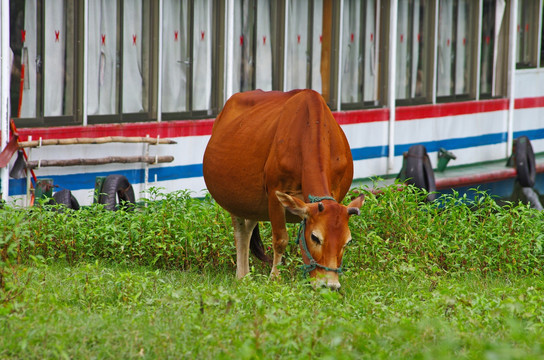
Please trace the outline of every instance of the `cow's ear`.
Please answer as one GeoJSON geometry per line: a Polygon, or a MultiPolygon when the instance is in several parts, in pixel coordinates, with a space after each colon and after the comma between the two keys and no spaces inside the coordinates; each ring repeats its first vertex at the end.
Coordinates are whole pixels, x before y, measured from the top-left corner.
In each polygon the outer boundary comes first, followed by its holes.
{"type": "Polygon", "coordinates": [[[361,208],[364,203],[365,199],[364,195],[361,195],[356,198],[350,202],[351,203],[347,206],[348,208],[348,213],[350,216],[353,215],[359,215],[360,213],[359,209],[361,208]]]}
{"type": "Polygon", "coordinates": [[[308,209],[306,204],[301,200],[279,191],[276,191],[275,193],[282,206],[288,210],[292,213],[304,219],[308,217],[308,209]]]}

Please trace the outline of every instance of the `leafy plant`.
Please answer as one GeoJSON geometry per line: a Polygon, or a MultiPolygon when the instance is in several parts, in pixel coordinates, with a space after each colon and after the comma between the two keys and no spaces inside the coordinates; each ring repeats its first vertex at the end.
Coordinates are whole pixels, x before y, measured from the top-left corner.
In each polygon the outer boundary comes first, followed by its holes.
{"type": "MultiPolygon", "coordinates": [[[[349,220],[354,243],[346,252],[344,264],[347,269],[357,272],[366,269],[407,273],[416,271],[431,275],[461,272],[531,274],[539,274],[544,263],[543,243],[544,231],[543,213],[530,208],[526,205],[509,203],[501,207],[488,195],[475,190],[475,196],[443,195],[438,201],[430,203],[425,201],[426,194],[410,185],[399,192],[397,186],[385,188],[378,197],[369,193],[360,215],[349,220]]],[[[235,265],[235,247],[229,215],[208,196],[203,199],[192,198],[190,192],[182,191],[165,194],[152,188],[149,198],[134,210],[106,211],[99,203],[76,211],[68,209],[57,211],[46,204],[31,209],[5,208],[1,210],[0,225],[4,230],[0,246],[4,272],[13,264],[25,263],[34,258],[43,258],[49,262],[65,259],[67,263],[92,262],[102,259],[118,264],[133,264],[161,269],[202,270],[226,269],[233,272],[235,265]]],[[[299,250],[294,242],[297,225],[289,225],[288,230],[292,239],[281,271],[289,277],[295,276],[300,260],[299,250]]],[[[270,244],[271,232],[269,223],[260,223],[261,234],[268,251],[272,251],[270,244]]],[[[257,260],[252,262],[253,269],[266,275],[269,269],[257,260]]]]}

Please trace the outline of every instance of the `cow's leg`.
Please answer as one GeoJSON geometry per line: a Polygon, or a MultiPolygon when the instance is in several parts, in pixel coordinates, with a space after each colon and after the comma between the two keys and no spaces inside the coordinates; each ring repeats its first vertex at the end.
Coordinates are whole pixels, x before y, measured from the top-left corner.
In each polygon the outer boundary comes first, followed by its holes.
{"type": "Polygon", "coordinates": [[[281,264],[282,257],[289,240],[286,228],[285,211],[274,195],[274,198],[269,201],[269,213],[272,229],[273,239],[272,237],[274,255],[272,268],[270,276],[273,278],[279,275],[279,270],[277,266],[281,264]]]}
{"type": "Polygon", "coordinates": [[[241,278],[249,273],[249,259],[250,241],[252,232],[258,221],[243,219],[245,218],[238,217],[231,214],[232,221],[234,230],[235,243],[237,251],[237,278],[241,278]]]}

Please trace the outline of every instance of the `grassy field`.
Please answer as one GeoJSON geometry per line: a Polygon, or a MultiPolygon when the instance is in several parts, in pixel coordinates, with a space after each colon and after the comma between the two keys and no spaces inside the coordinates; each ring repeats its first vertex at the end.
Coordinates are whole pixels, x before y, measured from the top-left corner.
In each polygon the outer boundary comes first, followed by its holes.
{"type": "MultiPolygon", "coordinates": [[[[369,196],[360,217],[351,221],[354,243],[346,255],[341,292],[312,288],[297,270],[300,256],[294,245],[290,246],[280,280],[268,281],[268,268],[252,261],[252,275],[241,281],[235,280],[235,253],[228,216],[212,201],[192,199],[185,193],[163,195],[156,191],[154,201],[133,212],[107,212],[97,206],[76,212],[41,209],[5,209],[0,211],[0,359],[63,358],[84,359],[121,358],[178,358],[203,359],[318,358],[513,359],[544,358],[544,280],[541,274],[544,263],[542,214],[519,204],[499,208],[491,198],[482,194],[472,203],[453,195],[434,204],[422,203],[423,195],[414,190],[399,193],[391,188],[378,198],[369,196]]],[[[268,236],[270,229],[263,223],[262,236],[268,236]]]]}
{"type": "Polygon", "coordinates": [[[535,358],[544,356],[543,306],[544,282],[540,277],[480,276],[445,276],[435,279],[412,272],[393,274],[370,271],[349,274],[343,277],[344,290],[338,293],[327,290],[314,290],[301,280],[272,282],[260,275],[237,282],[232,273],[212,272],[204,273],[156,270],[139,267],[121,267],[98,263],[69,266],[61,263],[37,268],[23,296],[11,313],[0,316],[0,358],[68,358],[81,359],[104,358],[196,358],[200,359],[307,358],[427,358],[431,359],[486,358],[490,359],[535,358]]]}

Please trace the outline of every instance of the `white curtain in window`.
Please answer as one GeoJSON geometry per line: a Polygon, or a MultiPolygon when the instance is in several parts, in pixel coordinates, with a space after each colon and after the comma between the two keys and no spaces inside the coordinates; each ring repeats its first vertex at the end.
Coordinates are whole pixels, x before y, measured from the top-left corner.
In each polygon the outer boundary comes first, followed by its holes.
{"type": "Polygon", "coordinates": [[[409,18],[409,2],[400,0],[398,4],[397,43],[397,55],[396,64],[397,68],[396,73],[396,82],[397,86],[396,93],[396,98],[401,99],[407,98],[409,94],[408,91],[409,87],[408,80],[408,68],[410,65],[408,61],[408,43],[407,39],[409,28],[410,19],[409,18]]]}
{"type": "Polygon", "coordinates": [[[285,86],[286,90],[306,88],[307,72],[308,29],[308,0],[289,1],[288,19],[287,52],[287,77],[285,86]]]}
{"type": "Polygon", "coordinates": [[[411,98],[422,95],[422,90],[423,83],[422,74],[418,74],[419,58],[423,35],[420,30],[421,24],[420,22],[425,20],[420,18],[420,0],[413,0],[413,12],[412,35],[411,39],[412,43],[411,56],[411,90],[410,94],[411,98]]]}
{"type": "Polygon", "coordinates": [[[455,69],[456,67],[455,86],[455,94],[464,94],[468,93],[468,76],[465,76],[469,73],[468,65],[468,61],[470,50],[469,43],[469,39],[472,38],[468,31],[471,19],[469,18],[470,14],[469,12],[470,8],[469,0],[459,0],[458,5],[457,22],[458,22],[456,39],[456,62],[455,69]]]}
{"type": "Polygon", "coordinates": [[[162,112],[181,112],[187,110],[187,70],[189,65],[188,42],[188,15],[187,0],[182,1],[176,0],[164,0],[163,8],[163,12],[162,73],[162,112]]]}
{"type": "Polygon", "coordinates": [[[342,103],[351,103],[360,101],[360,88],[359,80],[361,76],[359,74],[362,69],[360,65],[362,62],[360,47],[361,2],[357,0],[346,0],[344,3],[343,15],[344,13],[342,36],[343,47],[342,64],[342,103]]]}
{"type": "Polygon", "coordinates": [[[111,114],[116,113],[117,94],[116,87],[117,39],[117,3],[114,1],[102,0],[89,1],[89,12],[88,17],[89,21],[88,72],[88,115],[111,114]]]}
{"type": "Polygon", "coordinates": [[[271,36],[271,7],[270,0],[257,0],[257,25],[256,54],[256,88],[267,91],[272,90],[272,42],[273,40],[271,36]]]}
{"type": "Polygon", "coordinates": [[[233,71],[233,93],[250,90],[253,88],[252,84],[253,80],[253,70],[254,62],[252,49],[253,37],[253,14],[250,0],[240,0],[234,2],[234,38],[233,71]]]}
{"type": "Polygon", "coordinates": [[[499,39],[499,35],[501,31],[501,27],[503,22],[503,18],[505,13],[506,5],[505,0],[496,0],[496,6],[495,19],[494,36],[493,61],[493,77],[492,92],[492,96],[496,96],[498,86],[497,83],[497,77],[501,74],[497,71],[498,65],[498,58],[500,42],[499,39]]]}
{"type": "Polygon", "coordinates": [[[323,0],[314,0],[313,22],[312,41],[312,55],[311,88],[321,94],[322,88],[321,65],[321,60],[323,24],[323,0]]]}
{"type": "Polygon", "coordinates": [[[438,96],[444,96],[451,95],[452,88],[451,79],[452,81],[451,72],[452,67],[451,64],[452,59],[453,35],[453,0],[441,0],[439,8],[438,35],[438,42],[437,93],[438,96]]]}
{"type": "Polygon", "coordinates": [[[377,57],[378,53],[376,50],[376,37],[377,33],[376,24],[376,7],[375,0],[366,0],[366,15],[364,39],[364,47],[365,45],[364,54],[364,101],[368,101],[377,100],[377,83],[378,79],[377,74],[377,57]]]}
{"type": "Polygon", "coordinates": [[[44,56],[44,116],[58,116],[63,115],[64,88],[65,80],[65,44],[66,40],[65,27],[65,16],[64,0],[47,0],[45,4],[44,56]]]}
{"type": "Polygon", "coordinates": [[[144,111],[143,102],[143,81],[142,58],[142,43],[143,39],[142,28],[142,0],[133,0],[124,2],[123,13],[123,68],[123,74],[122,87],[123,91],[122,108],[123,113],[133,113],[144,111]]]}
{"type": "Polygon", "coordinates": [[[212,64],[212,4],[210,0],[194,1],[194,18],[193,41],[193,57],[192,61],[193,67],[193,110],[203,110],[210,109],[211,105],[212,64]]]}
{"type": "MultiPolygon", "coordinates": [[[[32,117],[36,117],[36,62],[39,61],[37,57],[37,7],[36,0],[26,0],[25,6],[24,27],[23,34],[24,42],[21,57],[22,65],[25,67],[24,72],[25,77],[23,91],[20,113],[20,117],[25,118],[32,117]]],[[[12,109],[14,114],[16,110],[12,109]]]]}
{"type": "Polygon", "coordinates": [[[518,13],[517,14],[517,33],[516,31],[517,40],[516,63],[523,62],[526,60],[524,51],[527,45],[525,42],[529,40],[528,34],[525,33],[524,25],[528,23],[530,18],[529,14],[533,9],[528,1],[519,0],[517,8],[518,13]]]}
{"type": "MultiPolygon", "coordinates": [[[[492,79],[491,79],[493,67],[492,57],[493,55],[492,48],[493,34],[492,30],[494,22],[494,17],[492,13],[488,11],[486,12],[485,6],[482,16],[482,41],[480,61],[481,61],[480,86],[480,92],[483,94],[489,94],[491,90],[492,79]]],[[[486,4],[490,9],[494,9],[493,5],[491,0],[484,2],[484,7],[486,4]]]]}

